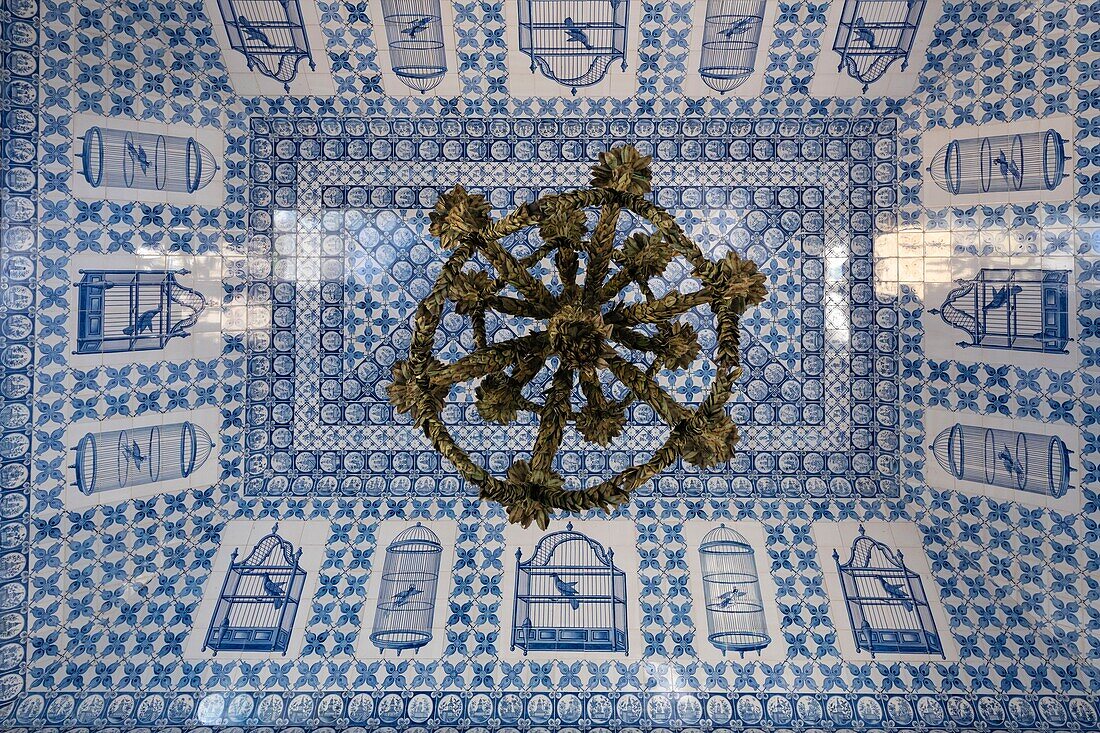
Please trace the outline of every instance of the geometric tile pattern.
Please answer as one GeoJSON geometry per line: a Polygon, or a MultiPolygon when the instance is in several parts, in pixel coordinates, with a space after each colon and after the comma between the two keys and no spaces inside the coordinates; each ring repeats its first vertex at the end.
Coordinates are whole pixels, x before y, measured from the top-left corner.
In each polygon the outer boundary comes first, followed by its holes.
{"type": "MultiPolygon", "coordinates": [[[[253,148],[274,152],[274,160],[252,155],[252,201],[266,202],[249,213],[252,222],[272,222],[271,227],[250,229],[250,259],[271,261],[270,276],[247,281],[249,311],[272,313],[271,323],[249,324],[247,361],[249,494],[310,494],[379,495],[381,483],[368,481],[394,460],[389,445],[409,446],[400,479],[413,483],[441,478],[434,453],[405,418],[396,418],[384,397],[396,352],[407,347],[415,304],[429,291],[441,258],[428,243],[426,207],[433,206],[441,180],[461,180],[503,208],[533,199],[538,191],[586,184],[587,164],[574,161],[579,150],[593,150],[607,139],[629,140],[654,157],[655,199],[672,210],[712,257],[732,248],[757,260],[769,281],[770,295],[743,323],[746,372],[738,387],[733,415],[748,428],[738,459],[723,479],[678,463],[661,489],[677,495],[707,479],[709,495],[868,496],[896,494],[896,338],[889,305],[874,298],[871,243],[876,229],[894,222],[893,121],[662,120],[651,122],[591,119],[584,123],[520,120],[445,125],[399,120],[253,119],[253,148]],[[413,170],[401,161],[426,149],[440,151],[434,164],[413,170]],[[318,481],[310,475],[322,461],[342,469],[339,483],[328,468],[318,481]],[[498,162],[477,162],[476,149],[491,149],[498,162]],[[826,262],[848,274],[843,282],[826,272],[826,262]]],[[[509,461],[533,442],[534,427],[504,428],[480,424],[467,394],[450,413],[474,447],[500,444],[501,451],[482,452],[490,464],[509,461]]],[[[645,406],[634,410],[634,423],[610,449],[617,459],[634,461],[661,445],[661,421],[645,406]]],[[[608,456],[579,445],[563,457],[573,480],[583,483],[606,472],[608,456]]],[[[709,364],[703,358],[671,379],[670,387],[681,400],[694,401],[709,388],[709,364]]],[[[466,353],[468,334],[446,332],[443,350],[450,360],[466,353]]],[[[684,277],[674,264],[656,287],[677,287],[684,277]]],[[[704,344],[715,339],[707,318],[696,319],[704,344]]]]}
{"type": "MultiPolygon", "coordinates": [[[[636,87],[619,98],[528,98],[509,86],[502,5],[454,3],[461,95],[395,98],[382,96],[371,30],[353,2],[317,2],[325,47],[315,51],[337,80],[334,98],[239,98],[232,89],[208,22],[211,7],[187,2],[3,0],[2,172],[0,240],[0,714],[21,727],[357,726],[364,729],[491,727],[1019,730],[1097,730],[1100,683],[1100,555],[1097,551],[1100,333],[1100,102],[1095,3],[984,1],[928,6],[939,16],[913,92],[905,97],[813,98],[807,92],[816,67],[833,63],[825,3],[781,3],[758,98],[685,96],[692,3],[640,3],[636,87]],[[805,242],[768,249],[804,299],[807,285],[866,283],[866,308],[848,308],[817,332],[845,337],[807,345],[806,309],[778,300],[771,320],[799,310],[791,338],[799,385],[813,383],[806,355],[866,354],[867,362],[846,387],[844,440],[895,441],[852,451],[879,485],[843,487],[852,467],[798,467],[783,484],[784,461],[702,478],[677,468],[617,515],[635,526],[638,553],[628,563],[642,590],[631,607],[643,648],[622,659],[505,662],[499,658],[503,563],[508,562],[502,514],[467,500],[453,475],[374,410],[378,397],[353,393],[380,384],[358,367],[381,357],[355,319],[407,313],[350,288],[349,279],[386,269],[391,286],[415,298],[415,264],[430,253],[423,216],[438,177],[366,184],[349,148],[326,160],[324,121],[338,117],[386,125],[368,157],[394,161],[393,176],[414,171],[408,145],[461,139],[468,149],[414,154],[491,185],[507,167],[493,157],[494,125],[504,125],[509,157],[523,151],[513,124],[548,124],[540,144],[592,136],[585,125],[624,121],[623,136],[650,140],[662,165],[697,163],[680,149],[666,155],[660,146],[706,137],[706,121],[810,121],[849,126],[840,137],[856,144],[855,124],[892,124],[871,147],[898,179],[838,209],[892,212],[865,225],[875,241],[812,255],[805,242]],[[223,261],[222,355],[77,368],[69,363],[76,255],[110,258],[118,252],[153,258],[211,256],[223,261]],[[967,359],[926,358],[924,285],[942,259],[1021,256],[1070,258],[1077,305],[1073,366],[1060,369],[969,353],[967,359]],[[924,588],[943,605],[959,661],[885,663],[845,659],[836,640],[844,609],[826,593],[813,528],[845,521],[917,523],[930,573],[924,588]],[[315,592],[300,608],[300,652],[258,661],[184,658],[219,547],[230,521],[318,521],[330,528],[315,592]],[[1079,434],[1075,481],[1083,508],[1072,513],[929,487],[927,409],[1063,425],[1079,434]],[[73,195],[75,114],[214,128],[226,137],[224,203],[214,206],[85,201],[73,195]],[[919,139],[927,130],[993,122],[1023,124],[1054,115],[1073,115],[1071,201],[931,208],[922,203],[927,178],[919,139]],[[72,458],[63,439],[72,424],[161,414],[169,424],[204,406],[220,410],[217,484],[84,508],[64,503],[72,458]],[[784,661],[697,658],[683,526],[690,521],[759,523],[767,539],[756,558],[775,584],[784,661]],[[377,526],[386,520],[457,522],[442,658],[365,660],[351,654],[362,628],[369,571],[378,565],[377,526]],[[345,446],[326,451],[292,431],[254,430],[271,399],[345,446]],[[339,395],[323,385],[323,338],[340,338],[339,395]],[[390,261],[344,244],[383,235],[404,242],[390,261]],[[336,327],[322,334],[325,277],[335,282],[336,327]],[[337,249],[325,251],[326,211],[339,211],[337,249]],[[390,448],[349,449],[364,428],[390,448]],[[262,370],[295,375],[288,393],[262,370]],[[301,335],[316,347],[303,355],[286,334],[301,335]],[[857,432],[862,420],[898,429],[857,432]],[[300,284],[323,291],[311,302],[297,291],[300,284]],[[314,382],[298,382],[307,365],[317,368],[314,382]],[[330,424],[321,419],[327,404],[341,412],[330,424]]],[[[746,173],[744,220],[722,222],[705,197],[659,186],[683,224],[707,245],[753,246],[749,216],[783,209],[756,203],[762,167],[746,173]]],[[[564,186],[590,151],[583,144],[539,157],[543,185],[564,186]]],[[[829,194],[867,187],[850,176],[831,185],[794,180],[804,210],[828,218],[829,194]]],[[[821,376],[823,419],[799,415],[804,436],[836,424],[826,371],[821,376]]],[[[781,363],[787,345],[767,342],[771,321],[747,327],[768,353],[760,373],[781,363]]],[[[604,470],[576,455],[569,475],[579,480],[604,470]]],[[[778,409],[751,421],[770,430],[786,426],[778,409]]],[[[504,458],[523,434],[490,436],[504,458]]],[[[752,128],[719,134],[729,144],[752,137],[752,128]]],[[[343,129],[330,135],[341,144],[364,136],[343,129]]]]}

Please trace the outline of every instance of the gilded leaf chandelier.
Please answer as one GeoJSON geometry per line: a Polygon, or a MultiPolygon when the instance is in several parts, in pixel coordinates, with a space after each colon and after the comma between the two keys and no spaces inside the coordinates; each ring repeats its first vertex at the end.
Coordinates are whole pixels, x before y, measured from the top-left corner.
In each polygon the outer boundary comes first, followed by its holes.
{"type": "Polygon", "coordinates": [[[765,283],[755,264],[732,252],[716,262],[706,258],[667,211],[644,198],[651,188],[650,158],[628,145],[604,152],[592,170],[591,187],[546,196],[493,220],[487,200],[458,186],[441,197],[431,215],[430,231],[450,254],[432,290],[418,306],[409,358],[395,364],[389,398],[398,411],[408,414],[436,448],[468,480],[479,487],[481,499],[503,504],[510,522],[547,528],[552,511],[583,512],[597,507],[607,512],[628,500],[631,493],[680,458],[698,467],[710,467],[730,460],[739,431],[725,409],[739,374],[739,319],[746,309],[765,298],[765,283]],[[639,401],[646,404],[669,426],[668,439],[647,459],[586,488],[567,488],[553,461],[569,428],[587,440],[607,447],[625,430],[628,407],[639,401]],[[533,413],[539,421],[529,460],[516,460],[502,478],[492,474],[457,443],[441,416],[453,386],[477,381],[475,405],[482,420],[509,425],[522,413],[533,413]],[[663,372],[688,368],[702,351],[696,331],[680,317],[706,305],[715,320],[714,374],[707,394],[695,408],[679,403],[659,382],[663,372]],[[433,352],[438,327],[449,312],[467,319],[476,348],[447,364],[433,352]],[[655,294],[649,285],[676,259],[685,261],[698,288],[655,294]],[[538,324],[521,335],[493,342],[487,328],[489,317],[538,324]],[[517,258],[501,241],[531,227],[537,229],[539,244],[531,254],[517,258]],[[619,219],[626,211],[651,224],[652,230],[618,237],[619,219]],[[556,268],[557,284],[532,272],[533,266],[549,258],[556,268]],[[604,391],[608,375],[625,388],[618,400],[604,391]],[[589,227],[587,211],[599,211],[594,227],[589,227]],[[535,389],[540,374],[549,380],[543,390],[535,389]]]}

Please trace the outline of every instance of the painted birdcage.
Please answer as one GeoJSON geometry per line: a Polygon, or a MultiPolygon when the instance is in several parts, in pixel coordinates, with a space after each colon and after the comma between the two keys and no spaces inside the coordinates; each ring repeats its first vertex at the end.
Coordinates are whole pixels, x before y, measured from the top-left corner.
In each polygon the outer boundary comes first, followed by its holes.
{"type": "Polygon", "coordinates": [[[382,0],[381,5],[389,49],[390,63],[394,74],[409,88],[423,93],[439,85],[447,71],[440,0],[382,0]]]}
{"type": "Polygon", "coordinates": [[[381,650],[416,650],[431,642],[442,546],[434,532],[418,523],[399,534],[386,548],[373,627],[369,641],[381,650]]]}
{"type": "Polygon", "coordinates": [[[1071,451],[1060,437],[956,423],[938,434],[931,445],[938,464],[956,478],[1056,498],[1064,496],[1070,487],[1070,475],[1073,470],[1070,464],[1071,451]]]}
{"type": "Polygon", "coordinates": [[[937,654],[944,656],[943,648],[921,578],[906,566],[900,550],[894,551],[884,543],[866,536],[865,528],[861,525],[858,536],[852,544],[850,557],[846,563],[841,563],[839,552],[833,552],[857,649],[870,652],[874,656],[881,653],[899,654],[904,653],[937,654]]]}
{"type": "Polygon", "coordinates": [[[261,539],[244,559],[238,560],[238,550],[234,550],[211,621],[203,648],[215,651],[266,652],[286,653],[307,575],[300,565],[301,551],[279,535],[276,523],[270,533],[261,539]]]}
{"type": "Polygon", "coordinates": [[[698,547],[708,627],[708,641],[725,654],[728,650],[742,653],[763,649],[770,641],[766,621],[754,549],[741,534],[723,524],[707,533],[698,547]]]}
{"type": "Polygon", "coordinates": [[[193,193],[210,183],[219,167],[212,152],[193,138],[91,126],[83,135],[81,150],[77,155],[81,159],[83,176],[92,187],[108,187],[175,192],[193,193]]]}
{"type": "Polygon", "coordinates": [[[753,74],[756,60],[766,4],[766,0],[708,0],[704,22],[703,38],[699,64],[699,73],[707,86],[721,93],[727,92],[741,85],[753,74]]]}
{"type": "Polygon", "coordinates": [[[612,63],[618,60],[626,71],[626,40],[629,0],[518,0],[520,51],[530,58],[532,73],[537,69],[546,77],[572,89],[593,85],[603,79],[612,63]]]}
{"type": "Polygon", "coordinates": [[[1033,269],[983,269],[974,278],[957,280],[958,286],[949,292],[940,308],[928,311],[933,315],[940,315],[945,323],[966,333],[970,339],[957,343],[962,347],[976,347],[1052,353],[1066,353],[1069,340],[1069,271],[1033,269]]]}
{"type": "Polygon", "coordinates": [[[78,285],[77,341],[75,354],[92,354],[126,352],[161,349],[173,338],[188,336],[207,303],[202,294],[179,283],[177,276],[187,274],[187,269],[171,270],[81,270],[82,278],[78,285]]]}
{"type": "Polygon", "coordinates": [[[290,92],[290,82],[296,77],[300,61],[307,59],[311,70],[317,69],[312,55],[299,0],[217,0],[231,48],[243,54],[249,69],[283,83],[285,91],[290,92]]]}
{"type": "Polygon", "coordinates": [[[100,492],[186,478],[203,465],[211,454],[214,444],[207,432],[201,426],[186,422],[147,426],[97,433],[89,432],[82,437],[75,449],[75,486],[83,493],[89,495],[100,492]]]}
{"type": "Polygon", "coordinates": [[[833,48],[840,56],[839,70],[845,70],[848,75],[863,84],[863,92],[867,91],[869,85],[881,78],[894,63],[901,59],[901,70],[905,71],[927,0],[845,0],[833,48]]]}
{"type": "Polygon", "coordinates": [[[1056,130],[1049,129],[1042,132],[988,136],[952,140],[937,151],[928,169],[933,180],[944,190],[952,194],[964,194],[1054,190],[1066,177],[1066,142],[1056,130]]]}
{"type": "Polygon", "coordinates": [[[537,542],[530,560],[522,560],[521,549],[516,552],[517,567],[511,649],[521,648],[525,653],[538,651],[628,652],[628,641],[625,573],[614,565],[613,551],[572,528],[569,522],[566,530],[548,534],[537,542]]]}

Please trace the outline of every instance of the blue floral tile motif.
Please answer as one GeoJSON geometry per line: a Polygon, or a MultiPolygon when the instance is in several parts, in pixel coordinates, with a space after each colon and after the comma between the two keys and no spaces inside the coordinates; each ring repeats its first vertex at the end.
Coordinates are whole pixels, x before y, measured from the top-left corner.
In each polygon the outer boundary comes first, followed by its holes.
{"type": "MultiPolygon", "coordinates": [[[[932,39],[909,54],[916,87],[872,97],[811,96],[811,85],[835,60],[835,2],[777,2],[756,54],[755,97],[720,96],[692,86],[695,2],[629,1],[640,42],[628,46],[629,85],[602,96],[528,90],[510,70],[517,55],[502,3],[442,3],[454,23],[446,78],[433,93],[396,96],[383,78],[393,67],[365,1],[303,0],[319,20],[312,56],[336,93],[264,98],[240,86],[218,42],[214,5],[181,0],[0,0],[0,725],[20,729],[171,729],[545,730],[1100,730],[1097,610],[1100,358],[1100,72],[1095,1],[927,3],[932,39]],[[584,183],[584,164],[610,141],[630,139],[655,154],[659,198],[712,253],[733,246],[764,263],[773,296],[745,325],[748,368],[736,408],[749,430],[742,459],[725,472],[705,474],[677,465],[611,518],[573,517],[603,544],[629,526],[632,544],[614,557],[638,592],[630,594],[631,653],[592,658],[518,659],[506,654],[513,590],[506,582],[514,548],[502,514],[475,501],[445,464],[389,412],[383,397],[389,364],[406,347],[408,317],[439,266],[424,217],[441,189],[461,180],[487,195],[498,212],[547,190],[584,183]],[[832,524],[905,524],[920,535],[904,556],[919,572],[948,658],[887,660],[848,654],[843,599],[828,589],[831,556],[816,536],[832,524]],[[124,269],[123,259],[216,272],[203,317],[222,319],[211,353],[154,350],[96,364],[74,356],[80,269],[124,269]],[[196,656],[221,585],[216,558],[228,556],[235,524],[314,526],[309,570],[286,656],[196,656]],[[1068,336],[1054,362],[1012,349],[943,352],[929,289],[991,268],[1064,271],[1068,336]],[[214,444],[201,485],[166,481],[147,492],[85,506],[74,501],[72,435],[192,421],[200,410],[214,444]],[[81,140],[91,116],[121,129],[191,128],[220,165],[217,178],[189,199],[82,195],[81,140]],[[941,140],[1003,134],[994,125],[1060,132],[1066,155],[1061,185],[1027,200],[947,200],[928,168],[941,140]],[[1064,496],[939,485],[935,437],[955,423],[1061,438],[1074,468],[1064,496]],[[697,540],[720,524],[750,526],[770,640],[758,654],[708,652],[697,540]],[[442,544],[432,641],[416,654],[366,653],[391,529],[423,523],[442,544]]],[[[498,469],[530,442],[524,427],[492,431],[468,414],[461,393],[453,411],[498,469]]],[[[602,456],[568,445],[563,470],[578,484],[615,467],[632,446],[602,456]]],[[[649,445],[654,427],[642,410],[630,442],[649,445]]],[[[688,400],[706,376],[692,373],[676,378],[688,400]]]]}

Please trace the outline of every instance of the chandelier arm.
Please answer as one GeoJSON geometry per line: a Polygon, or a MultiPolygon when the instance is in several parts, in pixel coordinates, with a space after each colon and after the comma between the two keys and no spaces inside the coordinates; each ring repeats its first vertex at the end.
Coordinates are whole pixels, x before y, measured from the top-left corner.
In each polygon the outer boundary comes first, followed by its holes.
{"type": "Polygon", "coordinates": [[[674,248],[680,254],[686,258],[696,270],[705,268],[708,262],[696,244],[689,239],[671,214],[640,196],[634,196],[625,201],[626,208],[635,214],[651,222],[667,237],[674,248]]]}
{"type": "Polygon", "coordinates": [[[689,293],[671,292],[658,299],[615,308],[604,314],[604,321],[610,324],[628,326],[665,321],[687,313],[694,308],[711,302],[713,296],[706,288],[689,293]]]}
{"type": "Polygon", "coordinates": [[[539,319],[548,317],[550,310],[545,305],[528,300],[515,298],[508,296],[493,296],[485,301],[486,307],[508,315],[526,318],[539,319]]]}
{"type": "Polygon", "coordinates": [[[527,268],[535,264],[552,252],[558,247],[558,242],[544,242],[542,245],[528,255],[518,258],[518,262],[522,267],[527,268]]]}
{"type": "Polygon", "coordinates": [[[626,267],[622,267],[608,279],[603,288],[599,297],[600,302],[605,302],[609,301],[615,297],[625,288],[633,282],[638,283],[639,287],[643,287],[644,283],[635,279],[626,267]]]}
{"type": "Polygon", "coordinates": [[[543,305],[548,308],[552,307],[553,297],[545,285],[520,264],[517,259],[503,248],[499,241],[483,238],[479,248],[496,270],[500,277],[512,285],[529,300],[543,305]]]}
{"type": "Polygon", "coordinates": [[[504,483],[489,473],[470,458],[467,454],[453,439],[438,415],[429,415],[422,420],[421,426],[425,434],[439,453],[454,466],[465,479],[481,487],[482,492],[495,490],[504,483]]]}
{"type": "Polygon", "coordinates": [[[613,250],[618,221],[622,206],[614,199],[603,206],[596,226],[593,231],[588,249],[589,256],[586,271],[583,291],[585,304],[591,307],[598,305],[607,276],[613,250]]]}
{"type": "Polygon", "coordinates": [[[551,471],[553,458],[560,446],[564,435],[564,430],[569,412],[569,398],[573,387],[574,375],[572,369],[559,365],[554,375],[540,415],[540,425],[532,451],[531,465],[534,470],[551,471]]]}
{"type": "Polygon", "coordinates": [[[486,349],[489,347],[488,338],[486,327],[486,313],[484,309],[481,309],[470,315],[472,327],[474,332],[475,349],[486,349]]]}
{"type": "Polygon", "coordinates": [[[579,258],[577,252],[568,243],[564,243],[557,250],[555,261],[563,288],[560,298],[560,302],[575,302],[580,294],[580,287],[577,281],[579,266],[579,258]]]}
{"type": "Polygon", "coordinates": [[[610,372],[640,399],[650,405],[668,425],[675,425],[691,414],[689,410],[678,403],[659,386],[654,379],[620,356],[613,349],[607,348],[603,356],[610,372]]]}
{"type": "Polygon", "coordinates": [[[482,230],[482,234],[485,239],[495,241],[516,233],[538,222],[541,215],[536,204],[523,203],[500,219],[491,221],[482,230]]]}
{"type": "Polygon", "coordinates": [[[454,362],[446,365],[431,375],[432,381],[436,385],[453,384],[469,381],[503,370],[523,358],[528,358],[531,354],[544,354],[547,343],[546,333],[542,331],[493,344],[484,349],[478,349],[454,362]]]}
{"type": "Polygon", "coordinates": [[[635,490],[662,472],[675,461],[678,454],[676,437],[670,436],[647,462],[626,468],[623,472],[584,490],[597,495],[614,489],[626,499],[635,490]]]}
{"type": "Polygon", "coordinates": [[[625,326],[619,325],[612,325],[611,330],[611,337],[620,344],[629,349],[648,353],[655,352],[657,348],[655,341],[652,337],[636,332],[625,326]]]}

